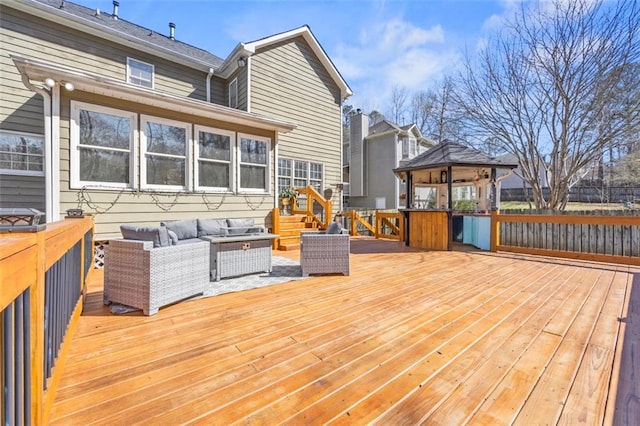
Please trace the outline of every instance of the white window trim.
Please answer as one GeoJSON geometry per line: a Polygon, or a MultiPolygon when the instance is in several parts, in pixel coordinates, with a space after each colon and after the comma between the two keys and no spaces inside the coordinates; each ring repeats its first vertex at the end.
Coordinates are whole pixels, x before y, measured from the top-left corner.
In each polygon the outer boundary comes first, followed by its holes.
{"type": "MultiPolygon", "coordinates": [[[[235,188],[235,180],[234,165],[236,146],[236,133],[232,131],[215,128],[199,125],[195,125],[193,141],[194,163],[193,170],[195,186],[195,190],[200,191],[223,192],[232,192],[233,188],[235,188]],[[199,184],[199,163],[200,159],[199,154],[199,131],[227,136],[230,138],[230,158],[228,162],[229,164],[229,187],[215,187],[203,186],[199,184]]],[[[204,159],[202,161],[222,163],[228,163],[225,161],[208,159],[204,159]]]]}
{"type": "Polygon", "coordinates": [[[256,194],[270,194],[272,185],[271,184],[271,138],[242,133],[237,133],[236,154],[236,173],[237,193],[256,194]],[[265,185],[265,189],[247,188],[241,188],[241,165],[258,165],[263,166],[263,164],[253,163],[245,163],[241,161],[241,140],[244,138],[264,142],[267,144],[266,156],[267,160],[265,174],[266,172],[265,185]]]}
{"type": "MultiPolygon", "coordinates": [[[[192,190],[192,178],[191,174],[193,169],[192,164],[192,148],[193,144],[192,131],[192,124],[190,123],[146,115],[140,115],[140,183],[142,189],[149,189],[161,191],[168,191],[172,192],[181,191],[187,192],[192,190]],[[147,161],[146,163],[147,149],[147,143],[146,126],[147,122],[151,122],[166,125],[183,128],[185,129],[186,144],[185,149],[185,183],[183,186],[177,185],[166,185],[148,184],[146,181],[147,161]]],[[[153,155],[163,156],[173,158],[182,158],[182,156],[178,156],[166,154],[154,154],[153,155]]]]}
{"type": "Polygon", "coordinates": [[[8,134],[18,136],[41,139],[42,143],[42,152],[41,156],[43,160],[42,162],[43,170],[41,171],[18,170],[10,169],[0,169],[0,174],[5,175],[28,176],[37,176],[41,177],[45,176],[45,134],[40,134],[14,131],[4,130],[0,129],[0,133],[4,134],[8,134]]]}
{"type": "Polygon", "coordinates": [[[72,189],[79,189],[85,187],[92,187],[104,189],[107,187],[112,189],[125,188],[136,188],[137,152],[137,136],[138,132],[137,123],[137,114],[133,112],[96,105],[71,100],[71,116],[70,125],[71,129],[70,140],[70,158],[71,162],[70,175],[70,184],[72,189]],[[85,181],[80,180],[80,147],[83,146],[91,147],[88,145],[79,145],[80,136],[79,115],[80,110],[85,110],[95,112],[108,114],[131,119],[129,158],[129,183],[85,181]]]}
{"type": "Polygon", "coordinates": [[[127,57],[126,70],[126,82],[135,86],[148,88],[153,89],[155,88],[155,65],[132,57],[127,57]],[[132,61],[137,63],[146,65],[151,67],[151,85],[150,87],[136,83],[130,81],[132,65],[131,64],[132,61]]]}
{"type": "Polygon", "coordinates": [[[229,84],[228,89],[228,106],[231,108],[237,109],[238,107],[238,80],[236,76],[229,84]],[[232,90],[234,93],[235,105],[232,105],[232,90]]]}

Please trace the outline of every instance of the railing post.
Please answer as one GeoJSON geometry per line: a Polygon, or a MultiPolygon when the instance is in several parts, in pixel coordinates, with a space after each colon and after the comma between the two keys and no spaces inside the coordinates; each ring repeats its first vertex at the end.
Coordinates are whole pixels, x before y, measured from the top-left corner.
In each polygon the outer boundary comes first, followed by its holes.
{"type": "Polygon", "coordinates": [[[45,301],[45,231],[41,230],[36,233],[37,258],[35,267],[36,269],[36,282],[31,286],[29,291],[30,295],[30,347],[31,391],[31,416],[35,425],[39,425],[43,424],[45,382],[44,371],[44,339],[45,311],[44,307],[45,301]]]}
{"type": "Polygon", "coordinates": [[[500,234],[499,229],[500,231],[499,210],[491,210],[490,233],[490,252],[497,252],[497,247],[500,243],[499,238],[500,234]]]}
{"type": "MultiPolygon", "coordinates": [[[[280,229],[280,212],[278,207],[276,207],[272,209],[272,232],[279,235],[280,229]]],[[[279,238],[277,239],[273,239],[272,242],[272,249],[276,250],[279,246],[279,238]]]]}
{"type": "Polygon", "coordinates": [[[381,232],[381,220],[379,216],[379,210],[376,209],[374,212],[375,216],[375,235],[374,235],[376,239],[379,239],[381,232]]]}

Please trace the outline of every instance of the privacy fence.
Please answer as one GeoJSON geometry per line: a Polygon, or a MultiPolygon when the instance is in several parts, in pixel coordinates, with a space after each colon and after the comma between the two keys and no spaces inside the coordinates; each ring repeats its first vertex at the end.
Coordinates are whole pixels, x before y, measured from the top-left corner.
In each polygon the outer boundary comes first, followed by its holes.
{"type": "Polygon", "coordinates": [[[628,211],[564,212],[532,211],[510,211],[492,213],[492,226],[491,251],[504,251],[619,263],[635,265],[640,265],[640,211],[629,210],[628,211]]]}
{"type": "MultiPolygon", "coordinates": [[[[569,199],[572,202],[595,203],[640,203],[640,187],[594,187],[573,187],[570,192],[569,199]]],[[[524,189],[522,188],[501,188],[500,201],[522,201],[533,200],[533,194],[531,188],[524,189]]],[[[550,194],[548,188],[543,188],[543,195],[548,199],[550,194]]]]}

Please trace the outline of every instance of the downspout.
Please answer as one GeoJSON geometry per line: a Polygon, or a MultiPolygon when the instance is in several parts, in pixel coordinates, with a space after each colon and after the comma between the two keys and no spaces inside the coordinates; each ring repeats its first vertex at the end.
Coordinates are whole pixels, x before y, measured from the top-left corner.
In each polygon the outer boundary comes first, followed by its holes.
{"type": "MultiPolygon", "coordinates": [[[[43,100],[44,128],[44,150],[45,160],[43,164],[45,175],[45,206],[46,222],[49,223],[59,220],[59,182],[54,178],[60,174],[56,172],[57,159],[59,158],[59,152],[54,155],[54,148],[53,144],[54,134],[52,113],[53,107],[54,89],[49,90],[35,85],[30,81],[27,75],[22,74],[21,78],[25,87],[42,96],[43,100]]],[[[56,84],[55,88],[58,88],[56,98],[59,102],[59,89],[56,84]]],[[[60,143],[56,143],[56,148],[59,144],[60,143]]]]}
{"type": "Polygon", "coordinates": [[[213,75],[214,71],[213,68],[209,68],[209,70],[206,79],[206,102],[209,103],[211,102],[211,79],[213,75]]]}
{"type": "Polygon", "coordinates": [[[247,112],[251,112],[251,71],[252,57],[248,55],[247,59],[247,63],[246,70],[247,68],[246,77],[246,110],[247,112]]]}

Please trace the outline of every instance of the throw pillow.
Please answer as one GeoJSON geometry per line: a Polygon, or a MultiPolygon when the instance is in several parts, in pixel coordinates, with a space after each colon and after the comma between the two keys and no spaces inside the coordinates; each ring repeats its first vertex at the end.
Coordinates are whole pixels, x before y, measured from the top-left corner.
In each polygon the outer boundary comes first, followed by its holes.
{"type": "Polygon", "coordinates": [[[168,234],[170,239],[171,245],[176,245],[178,242],[178,237],[176,233],[170,230],[167,230],[168,234]]]}
{"type": "Polygon", "coordinates": [[[198,237],[210,235],[219,236],[224,235],[225,231],[224,230],[227,226],[227,219],[197,219],[197,225],[198,237]]]}
{"type": "Polygon", "coordinates": [[[334,222],[331,223],[327,229],[326,233],[329,234],[340,234],[342,230],[342,225],[339,223],[334,221],[334,222]]]}
{"type": "Polygon", "coordinates": [[[175,232],[179,240],[187,239],[192,238],[197,238],[198,234],[197,223],[197,219],[189,219],[187,220],[179,220],[175,221],[161,222],[161,225],[166,226],[167,229],[175,232]]]}
{"type": "Polygon", "coordinates": [[[126,239],[144,241],[153,241],[154,247],[162,247],[171,245],[168,232],[166,228],[161,226],[157,227],[142,226],[130,224],[124,224],[120,227],[123,238],[126,239]]]}

